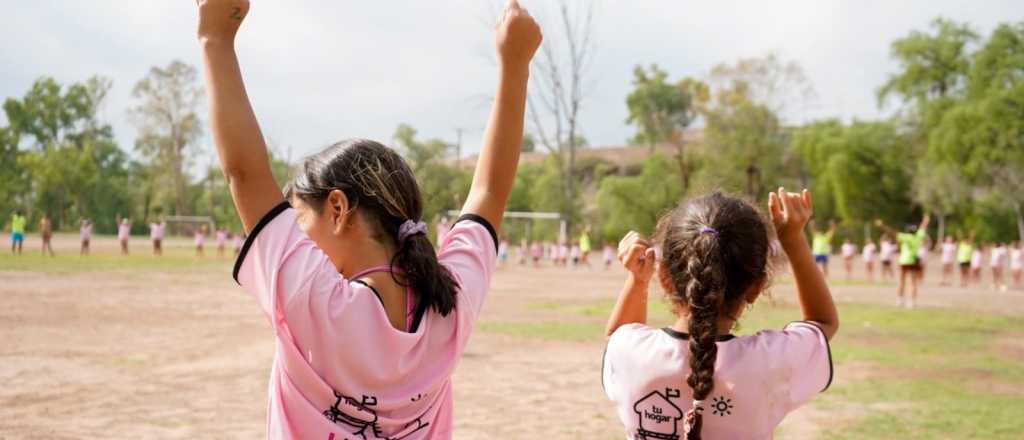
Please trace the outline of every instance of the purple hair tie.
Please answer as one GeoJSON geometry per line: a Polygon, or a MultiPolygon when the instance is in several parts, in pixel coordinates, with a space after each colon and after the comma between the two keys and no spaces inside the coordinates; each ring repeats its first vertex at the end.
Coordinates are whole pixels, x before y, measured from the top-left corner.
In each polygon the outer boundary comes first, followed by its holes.
{"type": "Polygon", "coordinates": [[[716,230],[710,227],[705,227],[701,229],[699,233],[702,234],[706,233],[710,233],[717,237],[719,236],[719,232],[716,230]]]}
{"type": "Polygon", "coordinates": [[[415,222],[411,220],[407,220],[399,227],[398,237],[399,243],[403,242],[412,235],[419,234],[425,234],[427,231],[427,226],[425,222],[415,222]]]}

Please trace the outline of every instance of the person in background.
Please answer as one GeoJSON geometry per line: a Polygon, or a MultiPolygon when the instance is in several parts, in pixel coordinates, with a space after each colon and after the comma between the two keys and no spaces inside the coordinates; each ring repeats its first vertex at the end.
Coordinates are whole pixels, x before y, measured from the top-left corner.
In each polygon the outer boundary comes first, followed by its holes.
{"type": "Polygon", "coordinates": [[[896,236],[900,246],[899,262],[900,268],[900,274],[897,291],[899,299],[899,306],[910,309],[914,308],[918,294],[918,285],[921,280],[921,265],[919,254],[919,249],[927,238],[927,230],[930,220],[930,215],[926,213],[919,225],[907,225],[904,232],[899,233],[885,224],[880,218],[875,221],[876,226],[891,235],[896,236]],[[909,299],[905,297],[905,289],[908,279],[910,284],[910,294],[909,299]]]}
{"type": "Polygon", "coordinates": [[[217,228],[215,234],[215,238],[217,247],[217,251],[218,257],[223,257],[225,254],[226,245],[228,234],[228,230],[225,228],[217,228]]]}
{"type": "Polygon", "coordinates": [[[208,229],[207,224],[202,224],[197,230],[194,237],[194,243],[196,250],[196,254],[199,258],[204,256],[204,248],[205,240],[208,229]]]}
{"type": "Polygon", "coordinates": [[[877,246],[869,235],[862,249],[862,259],[865,265],[865,272],[869,282],[875,282],[875,261],[877,257],[877,246]]]}
{"type": "Polygon", "coordinates": [[[940,285],[947,286],[951,284],[954,271],[954,266],[956,262],[956,257],[957,245],[953,236],[948,234],[942,242],[941,249],[942,279],[940,285]]]}
{"type": "Polygon", "coordinates": [[[1007,291],[1007,286],[1004,279],[1004,270],[1005,262],[1008,252],[1007,247],[1002,243],[995,243],[990,252],[990,266],[992,273],[992,290],[1004,292],[1007,291]]]}
{"type": "Polygon", "coordinates": [[[55,255],[52,245],[53,227],[52,223],[48,215],[44,214],[40,222],[40,231],[42,242],[42,251],[43,255],[49,254],[53,258],[55,255]]]}
{"type": "Polygon", "coordinates": [[[161,218],[159,221],[155,221],[149,225],[151,239],[153,248],[153,252],[156,257],[162,255],[162,243],[164,236],[166,225],[165,221],[161,218]]]}
{"type": "Polygon", "coordinates": [[[131,225],[130,219],[126,217],[122,218],[119,214],[115,218],[115,223],[118,228],[118,239],[121,251],[121,255],[125,256],[129,255],[129,244],[131,225]]]}
{"type": "Polygon", "coordinates": [[[21,255],[23,251],[24,236],[27,220],[20,210],[15,210],[11,219],[11,246],[12,254],[21,255]]]}
{"type": "Polygon", "coordinates": [[[80,255],[84,256],[90,254],[90,243],[93,225],[89,219],[84,218],[80,220],[80,255]]]}
{"type": "Polygon", "coordinates": [[[815,262],[819,267],[827,280],[829,273],[829,259],[831,251],[831,243],[836,227],[835,221],[831,221],[828,230],[824,232],[819,231],[816,226],[815,222],[811,222],[812,246],[812,250],[815,262]]]}
{"type": "Polygon", "coordinates": [[[968,235],[962,236],[957,249],[957,260],[960,270],[960,275],[961,287],[967,287],[971,284],[973,277],[973,267],[975,248],[974,240],[975,238],[974,231],[968,235]]]}
{"type": "Polygon", "coordinates": [[[973,250],[971,254],[970,265],[970,270],[972,282],[979,286],[982,286],[982,271],[984,252],[986,251],[984,243],[979,243],[973,250]]]}
{"type": "Polygon", "coordinates": [[[589,257],[592,250],[592,246],[590,238],[591,229],[589,225],[584,228],[584,229],[579,239],[580,257],[580,264],[588,268],[591,268],[589,257]]]}
{"type": "Polygon", "coordinates": [[[894,277],[893,264],[893,257],[897,249],[896,245],[893,243],[894,237],[887,233],[883,232],[880,242],[880,247],[879,254],[881,265],[881,277],[883,282],[888,282],[894,277]]]}
{"type": "Polygon", "coordinates": [[[847,280],[851,280],[853,275],[854,259],[857,253],[857,246],[847,237],[841,247],[841,255],[843,259],[845,272],[847,280]]]}
{"type": "Polygon", "coordinates": [[[1014,289],[1024,289],[1024,249],[1022,249],[1021,241],[1015,241],[1012,246],[1010,252],[1010,269],[1014,289]]]}

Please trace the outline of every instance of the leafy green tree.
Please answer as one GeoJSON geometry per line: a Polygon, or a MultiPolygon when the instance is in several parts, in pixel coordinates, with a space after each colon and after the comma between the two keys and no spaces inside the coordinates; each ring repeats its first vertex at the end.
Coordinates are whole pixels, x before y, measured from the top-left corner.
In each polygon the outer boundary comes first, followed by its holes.
{"type": "Polygon", "coordinates": [[[626,122],[637,126],[637,134],[629,141],[634,144],[648,144],[653,152],[654,145],[661,143],[668,143],[674,146],[676,151],[676,163],[679,169],[679,176],[683,192],[688,190],[692,173],[695,167],[695,160],[686,147],[685,131],[699,116],[709,98],[709,90],[706,84],[692,78],[685,78],[673,84],[667,81],[668,74],[653,64],[648,72],[641,66],[636,66],[634,70],[633,90],[626,98],[629,115],[626,122]]]}
{"type": "Polygon", "coordinates": [[[821,219],[840,219],[847,228],[855,229],[881,217],[891,223],[901,224],[909,221],[912,214],[910,197],[912,152],[905,147],[907,140],[893,122],[855,122],[847,126],[836,120],[827,120],[804,125],[793,134],[792,149],[800,158],[809,176],[809,187],[815,194],[815,216],[821,219]]]}
{"type": "Polygon", "coordinates": [[[932,34],[914,30],[908,36],[895,40],[891,46],[891,56],[897,60],[900,65],[898,73],[894,74],[876,91],[881,105],[889,97],[895,95],[905,102],[923,105],[933,100],[947,97],[961,90],[966,84],[966,76],[970,68],[969,45],[977,40],[978,36],[968,25],[941,18],[937,18],[931,22],[932,34]]]}
{"type": "Polygon", "coordinates": [[[93,218],[99,232],[112,231],[115,212],[127,212],[131,202],[124,179],[127,175],[125,154],[116,146],[111,126],[98,120],[97,114],[112,84],[109,79],[94,77],[82,83],[73,83],[65,87],[47,76],[36,81],[22,99],[8,98],[3,105],[10,126],[3,130],[4,161],[15,160],[15,174],[5,173],[14,185],[5,191],[14,192],[24,202],[35,220],[44,213],[52,216],[57,227],[66,227],[81,217],[93,218]]]}
{"type": "Polygon", "coordinates": [[[424,218],[428,220],[440,216],[446,216],[447,211],[459,208],[471,182],[471,174],[450,164],[445,161],[451,147],[448,143],[436,138],[423,141],[416,139],[417,131],[407,124],[400,124],[393,137],[398,145],[398,149],[408,162],[414,173],[420,186],[424,199],[424,218]]]}
{"type": "Polygon", "coordinates": [[[669,159],[660,154],[654,154],[645,159],[641,173],[636,176],[610,176],[603,179],[600,184],[598,199],[603,224],[600,233],[604,241],[617,241],[631,229],[647,234],[653,233],[659,217],[680,202],[683,192],[679,186],[665,183],[677,180],[677,170],[669,159]]]}
{"type": "Polygon", "coordinates": [[[187,171],[191,165],[198,141],[202,135],[202,125],[198,113],[203,97],[203,90],[198,81],[198,74],[194,67],[177,60],[164,67],[152,67],[146,77],[137,82],[133,89],[133,96],[139,103],[128,111],[140,134],[134,147],[152,165],[151,175],[161,183],[156,188],[157,204],[166,205],[174,213],[181,215],[190,214],[188,189],[190,178],[187,171]]]}

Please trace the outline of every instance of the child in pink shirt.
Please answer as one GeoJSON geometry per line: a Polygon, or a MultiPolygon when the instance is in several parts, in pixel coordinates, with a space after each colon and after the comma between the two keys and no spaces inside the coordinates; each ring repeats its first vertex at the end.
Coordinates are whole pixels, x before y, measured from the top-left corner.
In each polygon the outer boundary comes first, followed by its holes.
{"type": "Polygon", "coordinates": [[[215,236],[217,248],[218,256],[223,256],[225,252],[226,245],[228,233],[225,229],[221,228],[216,230],[215,236]]]}
{"type": "Polygon", "coordinates": [[[453,427],[452,374],[460,358],[487,293],[497,253],[497,235],[514,179],[522,140],[529,63],[541,40],[540,28],[515,1],[510,1],[497,25],[499,85],[472,184],[461,214],[436,251],[427,236],[422,195],[411,169],[396,152],[376,142],[359,139],[340,142],[306,159],[284,195],[272,176],[266,146],[249,103],[233,49],[234,35],[248,11],[248,2],[239,0],[200,0],[198,35],[202,44],[213,138],[243,225],[250,232],[235,264],[235,278],[257,301],[275,332],[276,352],[271,371],[268,411],[268,438],[326,440],[361,439],[450,439],[453,427]]]}
{"type": "Polygon", "coordinates": [[[162,255],[162,241],[164,236],[164,232],[166,224],[162,220],[159,222],[154,222],[149,225],[150,231],[150,235],[152,242],[154,255],[162,255]]]}
{"type": "Polygon", "coordinates": [[[82,219],[80,222],[80,240],[81,244],[80,255],[88,255],[90,250],[91,233],[92,233],[93,226],[90,220],[86,219],[82,219]]]}
{"type": "Polygon", "coordinates": [[[832,368],[828,342],[838,329],[838,315],[821,272],[817,269],[803,231],[812,211],[810,193],[787,193],[782,189],[770,196],[769,207],[778,237],[792,268],[804,317],[780,330],[765,330],[753,335],[737,337],[729,333],[747,305],[754,303],[767,284],[770,261],[769,228],[756,208],[739,199],[717,193],[687,201],[659,221],[657,234],[662,256],[658,258],[652,243],[631,231],[619,245],[620,258],[630,275],[609,320],[606,332],[610,335],[603,363],[603,385],[631,439],[769,439],[786,414],[803,405],[831,384],[832,368]],[[656,273],[679,319],[670,327],[659,329],[646,326],[647,286],[656,273]]]}
{"type": "Polygon", "coordinates": [[[129,255],[129,245],[131,222],[129,218],[120,218],[119,215],[115,222],[118,226],[118,238],[120,245],[122,255],[129,255]]]}
{"type": "Polygon", "coordinates": [[[204,254],[204,247],[207,230],[207,225],[203,224],[199,228],[195,233],[194,238],[194,243],[196,250],[196,255],[202,257],[204,254]]]}

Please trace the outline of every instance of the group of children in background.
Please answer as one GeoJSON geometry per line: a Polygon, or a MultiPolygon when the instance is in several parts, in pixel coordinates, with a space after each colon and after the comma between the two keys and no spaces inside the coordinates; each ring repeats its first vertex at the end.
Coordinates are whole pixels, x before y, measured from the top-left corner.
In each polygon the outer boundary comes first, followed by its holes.
{"type": "MultiPolygon", "coordinates": [[[[991,274],[990,289],[1004,292],[1010,289],[1024,289],[1024,247],[1019,240],[1009,243],[977,243],[973,234],[959,238],[949,235],[935,245],[926,235],[914,254],[916,258],[914,264],[919,265],[918,278],[923,279],[928,270],[934,268],[932,255],[937,253],[941,277],[939,285],[948,286],[955,284],[958,275],[960,287],[983,286],[983,272],[987,269],[991,274]]],[[[901,246],[896,234],[888,232],[883,233],[877,245],[869,238],[860,248],[847,237],[840,248],[846,279],[852,279],[858,253],[862,263],[867,281],[876,282],[876,268],[882,281],[887,282],[895,278],[894,266],[903,266],[899,261],[901,246]]],[[[827,259],[823,271],[827,274],[827,259]]],[[[827,246],[822,252],[831,253],[827,246]]]]}
{"type": "MultiPolygon", "coordinates": [[[[217,228],[214,234],[218,257],[226,256],[229,239],[233,247],[233,255],[237,255],[241,250],[245,238],[243,234],[233,232],[225,228],[217,228]]],[[[18,255],[22,254],[26,231],[26,218],[19,210],[12,215],[11,225],[12,253],[18,255]]],[[[131,218],[116,215],[115,220],[117,227],[117,238],[121,255],[126,256],[130,254],[130,246],[132,222],[131,218]]],[[[53,232],[53,223],[46,214],[40,219],[39,230],[43,255],[55,256],[52,244],[53,232]]],[[[148,225],[153,254],[159,256],[163,254],[163,244],[167,223],[163,220],[153,222],[148,225]]],[[[89,218],[81,218],[79,222],[80,256],[90,255],[94,224],[89,218]]],[[[209,228],[205,223],[195,229],[193,242],[196,255],[200,257],[204,256],[204,250],[209,228]]]]}

